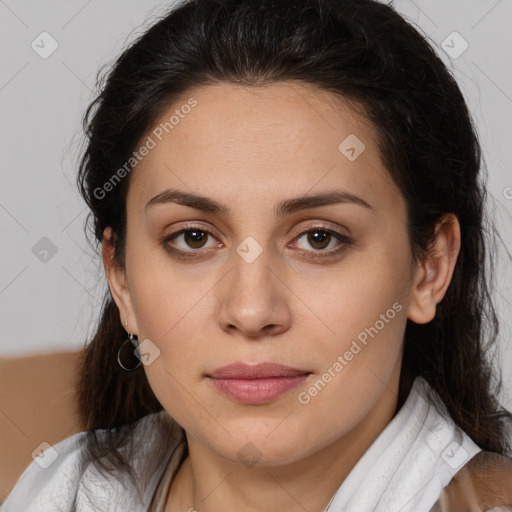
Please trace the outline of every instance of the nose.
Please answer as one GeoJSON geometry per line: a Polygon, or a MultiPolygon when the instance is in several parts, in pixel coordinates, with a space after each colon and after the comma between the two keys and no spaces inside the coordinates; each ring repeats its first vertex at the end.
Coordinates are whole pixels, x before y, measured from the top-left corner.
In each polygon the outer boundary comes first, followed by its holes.
{"type": "Polygon", "coordinates": [[[218,320],[220,328],[230,334],[253,340],[257,340],[282,333],[288,330],[291,324],[290,297],[290,292],[285,283],[284,268],[274,261],[270,261],[268,250],[264,250],[254,259],[245,257],[243,252],[233,257],[233,266],[217,291],[219,303],[218,320]]]}

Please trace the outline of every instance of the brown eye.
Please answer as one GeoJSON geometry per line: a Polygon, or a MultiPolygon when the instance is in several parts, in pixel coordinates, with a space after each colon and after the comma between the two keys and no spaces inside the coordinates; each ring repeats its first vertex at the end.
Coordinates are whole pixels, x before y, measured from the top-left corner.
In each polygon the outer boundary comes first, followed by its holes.
{"type": "Polygon", "coordinates": [[[304,252],[309,253],[308,257],[324,257],[337,254],[341,251],[348,245],[353,244],[352,240],[344,235],[333,230],[321,227],[311,228],[300,233],[296,238],[297,242],[302,242],[303,246],[298,248],[303,250],[304,252]],[[314,252],[320,253],[317,256],[314,252]],[[328,247],[332,244],[334,247],[328,247]],[[333,250],[325,250],[329,248],[333,250]]]}
{"type": "Polygon", "coordinates": [[[203,247],[206,242],[208,235],[205,231],[197,230],[187,230],[182,233],[184,235],[183,239],[188,246],[194,249],[198,249],[203,247]]]}
{"type": "Polygon", "coordinates": [[[167,235],[160,241],[166,251],[174,256],[184,259],[187,258],[191,259],[203,256],[207,250],[219,245],[218,243],[208,246],[206,245],[209,237],[215,240],[214,236],[210,231],[197,227],[189,227],[167,235]],[[200,249],[206,249],[203,251],[200,249]]]}
{"type": "Polygon", "coordinates": [[[307,232],[307,240],[310,245],[314,248],[319,250],[324,249],[328,246],[330,241],[331,241],[332,235],[326,231],[322,230],[315,230],[307,232]]]}

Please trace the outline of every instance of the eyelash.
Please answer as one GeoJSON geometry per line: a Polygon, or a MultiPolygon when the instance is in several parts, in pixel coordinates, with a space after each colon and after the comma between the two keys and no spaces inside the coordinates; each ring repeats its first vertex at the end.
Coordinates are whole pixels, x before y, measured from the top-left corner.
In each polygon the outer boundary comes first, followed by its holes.
{"type": "MultiPolygon", "coordinates": [[[[307,258],[325,258],[334,257],[340,254],[349,245],[354,243],[350,238],[334,230],[321,226],[313,226],[299,233],[293,240],[297,240],[311,232],[319,231],[327,233],[335,237],[342,244],[340,248],[328,251],[320,250],[307,251],[298,250],[304,253],[316,252],[320,253],[325,252],[325,254],[308,254],[304,256],[307,258]]],[[[166,243],[184,233],[195,230],[200,231],[215,238],[215,236],[208,230],[200,226],[191,225],[165,236],[160,242],[168,253],[179,259],[195,259],[204,256],[204,254],[198,254],[200,250],[196,250],[184,251],[171,246],[166,243]]],[[[215,249],[210,249],[202,252],[210,252],[215,249]]]]}

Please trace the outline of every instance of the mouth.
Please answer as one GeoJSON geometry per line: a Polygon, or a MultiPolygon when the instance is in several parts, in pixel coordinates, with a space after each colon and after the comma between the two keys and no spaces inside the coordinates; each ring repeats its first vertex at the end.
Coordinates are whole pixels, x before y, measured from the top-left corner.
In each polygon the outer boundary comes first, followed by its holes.
{"type": "Polygon", "coordinates": [[[275,363],[263,363],[256,365],[248,365],[244,363],[233,363],[217,369],[206,375],[207,379],[216,390],[225,396],[240,403],[248,405],[261,405],[271,402],[280,396],[301,384],[312,372],[275,363]]]}

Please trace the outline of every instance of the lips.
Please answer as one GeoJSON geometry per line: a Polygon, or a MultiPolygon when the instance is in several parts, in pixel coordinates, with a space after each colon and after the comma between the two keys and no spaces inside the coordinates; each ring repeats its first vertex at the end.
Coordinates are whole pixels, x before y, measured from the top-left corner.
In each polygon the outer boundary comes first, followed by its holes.
{"type": "Polygon", "coordinates": [[[291,377],[299,375],[309,374],[311,372],[271,362],[266,362],[255,365],[248,365],[244,363],[232,363],[215,370],[208,375],[209,377],[221,379],[260,379],[272,377],[291,377]]]}
{"type": "Polygon", "coordinates": [[[301,384],[312,372],[271,362],[249,365],[243,363],[233,363],[217,369],[206,375],[209,381],[215,389],[232,400],[249,405],[260,405],[268,403],[301,384]]]}

